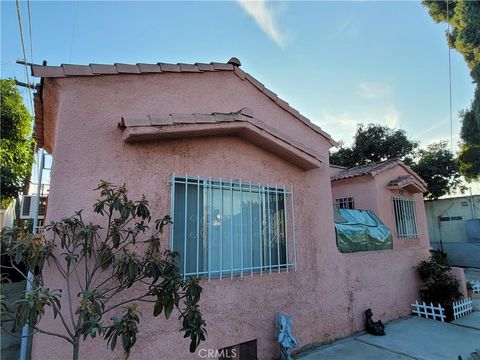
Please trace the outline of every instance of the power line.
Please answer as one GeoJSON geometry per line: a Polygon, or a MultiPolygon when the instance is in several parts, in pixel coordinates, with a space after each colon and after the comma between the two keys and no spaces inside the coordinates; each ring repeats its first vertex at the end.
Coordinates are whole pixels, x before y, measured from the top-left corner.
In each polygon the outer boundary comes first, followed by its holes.
{"type": "Polygon", "coordinates": [[[451,64],[451,57],[450,34],[450,25],[449,21],[450,17],[449,8],[449,0],[447,0],[447,36],[448,54],[449,76],[449,105],[450,127],[450,139],[451,151],[453,154],[453,126],[452,105],[452,87],[451,64]]]}
{"type": "Polygon", "coordinates": [[[27,0],[28,14],[29,35],[29,36],[31,61],[33,64],[33,47],[32,32],[31,17],[30,0],[27,0]]]}
{"type": "MultiPolygon", "coordinates": [[[[23,34],[23,30],[21,17],[20,6],[19,0],[16,0],[17,13],[18,19],[19,28],[20,32],[20,36],[23,53],[25,65],[25,72],[27,83],[28,84],[30,84],[30,79],[28,73],[27,59],[24,40],[23,34]]],[[[33,105],[32,95],[30,87],[28,87],[30,105],[32,114],[33,114],[34,110],[33,105]]]]}

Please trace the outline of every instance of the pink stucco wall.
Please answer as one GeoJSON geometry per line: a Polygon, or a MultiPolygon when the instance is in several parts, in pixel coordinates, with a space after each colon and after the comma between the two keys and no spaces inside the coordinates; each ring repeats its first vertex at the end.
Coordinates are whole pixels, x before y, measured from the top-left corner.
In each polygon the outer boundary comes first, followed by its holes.
{"type": "Polygon", "coordinates": [[[332,182],[332,203],[336,198],[349,197],[354,197],[355,208],[374,211],[392,232],[393,238],[393,250],[354,253],[340,255],[345,263],[350,285],[349,294],[354,299],[352,308],[357,326],[361,325],[362,319],[359,315],[363,307],[369,305],[380,318],[400,316],[410,313],[410,301],[414,301],[420,297],[418,291],[420,284],[414,268],[421,261],[428,257],[429,251],[428,231],[422,194],[415,194],[405,193],[404,196],[413,196],[416,201],[416,210],[420,236],[414,239],[400,239],[396,236],[394,211],[392,197],[399,195],[397,191],[386,190],[387,183],[401,175],[408,175],[407,171],[399,165],[374,176],[368,175],[339,180],[332,182]],[[372,299],[376,299],[377,303],[372,303],[372,299]]]}
{"type": "MultiPolygon", "coordinates": [[[[54,147],[48,220],[63,218],[81,208],[90,209],[97,196],[92,190],[100,179],[126,184],[132,195],[146,194],[154,214],[159,217],[170,212],[170,187],[167,182],[173,172],[203,177],[239,179],[294,188],[298,270],[294,272],[201,282],[204,289],[201,304],[208,328],[208,339],[200,347],[218,349],[257,338],[259,359],[278,357],[278,347],[274,340],[274,314],[278,311],[294,315],[294,333],[302,346],[329,341],[363,328],[363,310],[372,306],[375,316],[387,321],[409,313],[409,304],[417,298],[418,287],[412,268],[424,257],[426,249],[425,237],[406,247],[395,244],[393,251],[340,254],[336,247],[333,221],[329,166],[305,171],[275,155],[237,137],[223,136],[129,144],[122,141],[122,130],[116,126],[122,116],[145,116],[151,114],[232,112],[248,106],[257,118],[327,157],[330,145],[327,140],[284,111],[250,84],[243,82],[231,72],[216,73],[102,76],[85,78],[46,79],[45,86],[59,98],[45,99],[46,114],[58,114],[58,119],[46,119],[54,147]]],[[[169,321],[150,317],[151,310],[141,306],[142,318],[139,338],[131,357],[135,359],[199,359],[188,352],[188,345],[178,330],[180,326],[174,314],[169,321]]],[[[66,342],[37,334],[33,344],[33,360],[68,359],[71,349],[66,342]]],[[[121,357],[119,351],[112,353],[101,340],[87,340],[81,347],[81,359],[113,359],[121,357]]],[[[62,286],[59,275],[52,271],[45,274],[46,283],[53,288],[62,286]]],[[[57,324],[48,314],[41,322],[44,328],[55,328],[57,324]]]]}

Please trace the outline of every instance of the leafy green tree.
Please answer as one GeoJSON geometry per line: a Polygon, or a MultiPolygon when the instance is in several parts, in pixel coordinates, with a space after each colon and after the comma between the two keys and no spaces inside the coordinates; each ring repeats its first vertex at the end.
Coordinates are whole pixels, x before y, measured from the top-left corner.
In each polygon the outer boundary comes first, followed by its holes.
{"type": "Polygon", "coordinates": [[[450,194],[452,190],[460,187],[462,182],[460,175],[459,167],[451,151],[447,147],[447,141],[441,142],[428,145],[427,149],[421,149],[419,152],[419,157],[417,161],[411,165],[412,169],[426,182],[428,191],[424,196],[434,199],[447,194],[450,194]]]}
{"type": "Polygon", "coordinates": [[[461,113],[462,123],[461,137],[463,142],[458,158],[460,165],[460,169],[465,178],[469,180],[480,179],[480,157],[478,157],[480,144],[480,1],[454,0],[448,0],[448,14],[447,11],[447,1],[437,1],[425,0],[421,2],[428,8],[430,15],[436,23],[449,23],[452,29],[447,36],[450,46],[458,51],[463,55],[465,60],[471,71],[471,75],[476,86],[471,107],[465,111],[461,113]]]}
{"type": "Polygon", "coordinates": [[[453,154],[447,148],[447,144],[443,142],[429,145],[426,150],[418,150],[419,143],[408,138],[405,130],[392,129],[383,125],[373,124],[364,125],[359,124],[351,147],[340,146],[339,150],[330,155],[330,163],[336,165],[350,167],[396,158],[401,159],[426,181],[428,190],[424,195],[429,198],[435,198],[450,193],[461,186],[460,171],[453,154]]]}
{"type": "Polygon", "coordinates": [[[33,162],[33,157],[34,141],[32,137],[32,119],[28,111],[24,105],[22,98],[17,89],[14,80],[8,80],[0,79],[1,105],[0,104],[1,114],[0,165],[0,181],[1,207],[6,208],[22,189],[26,179],[30,173],[33,162]]]}
{"type": "Polygon", "coordinates": [[[330,155],[330,163],[341,166],[350,167],[381,161],[393,158],[398,158],[409,164],[411,163],[416,150],[418,146],[418,143],[409,139],[404,129],[392,129],[386,126],[375,124],[367,124],[369,125],[358,124],[353,143],[351,147],[346,147],[342,144],[338,150],[330,155]]]}
{"type": "Polygon", "coordinates": [[[376,162],[392,158],[399,158],[406,162],[410,163],[412,154],[418,146],[418,143],[409,139],[404,129],[392,129],[386,126],[371,124],[365,126],[359,123],[354,140],[354,151],[360,163],[376,162]]]}
{"type": "Polygon", "coordinates": [[[15,330],[28,324],[33,334],[37,332],[61,338],[72,346],[72,359],[78,360],[81,341],[99,336],[104,338],[113,351],[119,341],[127,359],[136,342],[139,331],[140,314],[137,308],[137,303],[151,304],[153,317],[164,313],[167,320],[176,308],[178,312],[185,338],[190,338],[190,351],[194,352],[206,335],[205,322],[198,306],[202,290],[197,279],[183,279],[178,266],[178,253],[160,250],[160,237],[164,229],[171,221],[169,215],[152,223],[148,202],[144,197],[136,201],[129,200],[125,186],[116,186],[102,181],[98,187],[101,196],[94,205],[94,210],[104,221],[103,226],[85,221],[81,211],[76,212],[73,216],[49,223],[45,237],[41,237],[15,229],[4,229],[1,233],[1,254],[10,256],[12,269],[25,276],[19,267],[22,263],[34,276],[31,290],[26,291],[22,299],[12,304],[6,302],[4,295],[0,297],[2,328],[12,334],[15,330]],[[55,268],[63,279],[62,289],[55,289],[45,283],[41,270],[51,271],[55,268]],[[63,325],[64,331],[60,332],[43,328],[41,320],[48,308],[53,312],[53,317],[63,325]],[[6,329],[3,319],[14,319],[15,329],[6,329]],[[74,289],[81,289],[77,295],[73,293],[74,289]],[[66,302],[60,302],[65,294],[66,302]],[[50,265],[49,269],[44,268],[46,263],[50,265]],[[134,291],[124,291],[133,287],[134,291]],[[66,309],[62,307],[62,303],[66,304],[66,309]]]}
{"type": "Polygon", "coordinates": [[[460,152],[459,157],[460,170],[466,179],[472,180],[479,179],[480,169],[480,145],[472,144],[463,144],[462,148],[460,152]]]}

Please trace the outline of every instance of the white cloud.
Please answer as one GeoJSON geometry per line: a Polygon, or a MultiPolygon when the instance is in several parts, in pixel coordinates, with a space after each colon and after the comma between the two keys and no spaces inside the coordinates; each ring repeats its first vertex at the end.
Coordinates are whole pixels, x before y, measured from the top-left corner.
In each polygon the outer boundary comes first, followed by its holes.
{"type": "Polygon", "coordinates": [[[280,31],[278,27],[277,21],[275,13],[271,7],[267,6],[267,1],[263,0],[258,0],[254,1],[248,0],[237,0],[239,4],[247,14],[248,14],[254,19],[257,24],[276,44],[282,48],[284,47],[284,38],[280,31]]]}
{"type": "Polygon", "coordinates": [[[391,94],[391,87],[389,84],[385,83],[360,82],[357,86],[357,95],[366,98],[371,99],[375,99],[385,97],[391,94]]]}
{"type": "Polygon", "coordinates": [[[317,117],[318,121],[317,124],[330,134],[335,140],[344,142],[347,146],[351,145],[356,130],[359,123],[365,124],[372,123],[384,125],[393,128],[398,128],[400,125],[400,113],[394,105],[389,105],[370,112],[360,112],[356,113],[352,112],[334,113],[324,111],[317,117]]]}

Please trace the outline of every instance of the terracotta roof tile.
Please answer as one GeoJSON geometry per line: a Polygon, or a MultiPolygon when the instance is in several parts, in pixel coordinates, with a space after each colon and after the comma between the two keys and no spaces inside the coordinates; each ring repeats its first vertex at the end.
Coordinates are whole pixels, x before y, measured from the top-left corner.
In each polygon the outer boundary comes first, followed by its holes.
{"type": "Polygon", "coordinates": [[[150,115],[150,121],[152,126],[158,126],[169,125],[173,124],[173,121],[171,116],[169,115],[150,115]]]}
{"type": "Polygon", "coordinates": [[[173,113],[175,114],[171,114],[173,122],[176,123],[195,123],[195,117],[191,114],[183,114],[173,113]]]}
{"type": "Polygon", "coordinates": [[[177,65],[179,65],[182,72],[200,72],[199,67],[196,65],[188,64],[184,64],[180,63],[177,65]]]}
{"type": "Polygon", "coordinates": [[[234,72],[241,80],[245,80],[246,77],[246,73],[238,67],[236,67],[234,68],[234,72]]]}
{"type": "Polygon", "coordinates": [[[97,74],[101,75],[106,74],[119,74],[115,65],[95,64],[90,64],[91,69],[93,74],[97,74]]]}
{"type": "Polygon", "coordinates": [[[216,122],[230,122],[235,121],[232,113],[213,113],[213,114],[215,117],[216,122]]]}
{"type": "Polygon", "coordinates": [[[254,118],[252,117],[254,117],[253,112],[250,108],[246,107],[240,110],[240,113],[248,117],[254,118]]]}
{"type": "Polygon", "coordinates": [[[209,64],[202,63],[188,64],[169,64],[165,63],[151,64],[145,64],[143,63],[134,65],[126,64],[107,65],[99,64],[91,64],[88,66],[68,65],[58,66],[44,66],[32,65],[32,75],[39,77],[55,77],[78,76],[104,75],[113,74],[124,74],[128,73],[135,74],[173,72],[200,72],[223,71],[232,71],[242,80],[246,80],[267,96],[279,106],[304,123],[304,124],[323,136],[334,146],[338,145],[328,134],[294,109],[286,102],[278,97],[276,94],[268,89],[259,81],[239,68],[241,62],[236,58],[231,58],[228,63],[223,63],[213,62],[209,64]]]}
{"type": "Polygon", "coordinates": [[[402,166],[409,173],[423,185],[426,186],[426,184],[423,179],[409,167],[400,160],[395,158],[370,164],[362,165],[342,170],[331,176],[331,181],[335,181],[359,176],[370,175],[374,176],[382,172],[392,168],[398,165],[402,166]]]}
{"type": "Polygon", "coordinates": [[[294,116],[300,119],[301,120],[299,111],[291,107],[288,108],[290,109],[286,110],[294,116]]]}
{"type": "Polygon", "coordinates": [[[288,103],[288,102],[285,101],[279,98],[280,99],[277,99],[276,103],[285,110],[288,110],[290,107],[288,103]]]}
{"type": "Polygon", "coordinates": [[[246,116],[240,112],[238,113],[233,113],[233,117],[235,121],[247,121],[247,116],[246,116]]]}
{"type": "Polygon", "coordinates": [[[338,180],[345,179],[358,176],[371,175],[375,174],[379,170],[386,169],[396,165],[400,161],[397,159],[389,159],[389,160],[363,165],[357,166],[340,171],[332,176],[331,179],[333,181],[338,180]]]}
{"type": "Polygon", "coordinates": [[[158,63],[158,65],[160,65],[162,71],[165,72],[181,72],[181,68],[180,65],[176,64],[158,63]]]}
{"type": "Polygon", "coordinates": [[[138,66],[137,65],[129,64],[118,63],[114,64],[116,65],[118,73],[127,73],[136,74],[140,73],[140,70],[138,66]]]}
{"type": "Polygon", "coordinates": [[[232,71],[234,70],[234,66],[232,64],[226,63],[228,64],[222,63],[212,62],[211,64],[214,66],[215,70],[226,71],[232,71]]]}
{"type": "Polygon", "coordinates": [[[41,77],[65,77],[65,75],[62,67],[58,66],[48,66],[32,65],[31,70],[32,68],[32,73],[34,76],[41,77]]]}
{"type": "Polygon", "coordinates": [[[271,99],[276,102],[278,98],[277,94],[276,94],[272,91],[266,88],[265,88],[263,92],[264,92],[264,94],[268,96],[271,99]]]}
{"type": "Polygon", "coordinates": [[[87,65],[78,65],[62,64],[61,68],[62,66],[65,75],[70,76],[88,76],[93,75],[93,73],[91,67],[87,65]]]}
{"type": "Polygon", "coordinates": [[[235,57],[231,57],[233,58],[230,58],[228,62],[226,63],[234,65],[236,67],[240,67],[241,65],[241,63],[239,59],[235,57]]]}
{"type": "Polygon", "coordinates": [[[225,113],[217,112],[209,114],[200,114],[198,113],[190,114],[151,115],[144,118],[122,118],[122,122],[118,125],[123,128],[128,127],[150,126],[149,124],[154,127],[159,126],[173,126],[183,124],[193,124],[218,123],[219,125],[222,123],[247,122],[266,132],[272,136],[309,155],[321,162],[326,162],[326,159],[321,155],[285,134],[272,127],[268,126],[262,121],[252,116],[248,116],[244,115],[245,109],[250,110],[246,108],[239,111],[230,113],[225,113]]]}
{"type": "Polygon", "coordinates": [[[215,69],[213,65],[211,64],[199,63],[194,64],[197,65],[200,71],[215,71],[215,69]]]}
{"type": "Polygon", "coordinates": [[[264,129],[265,127],[265,123],[263,121],[256,118],[250,118],[246,120],[251,123],[257,127],[261,129],[264,129]]]}
{"type": "Polygon", "coordinates": [[[138,63],[137,66],[138,66],[141,73],[158,73],[163,72],[158,64],[152,64],[138,63]]]}
{"type": "Polygon", "coordinates": [[[388,184],[387,182],[387,186],[391,186],[400,185],[405,182],[408,182],[409,180],[413,180],[413,177],[410,175],[403,175],[405,176],[400,176],[395,179],[391,180],[388,184]]]}
{"type": "Polygon", "coordinates": [[[139,117],[123,117],[122,120],[122,125],[125,127],[132,127],[149,126],[151,125],[150,118],[148,117],[143,117],[145,118],[139,117]]]}
{"type": "Polygon", "coordinates": [[[194,115],[196,124],[197,123],[215,123],[216,121],[215,116],[211,114],[201,114],[195,113],[194,115]]]}
{"type": "Polygon", "coordinates": [[[263,92],[263,91],[265,87],[262,83],[253,77],[249,74],[247,72],[246,77],[246,79],[261,91],[263,92]]]}

